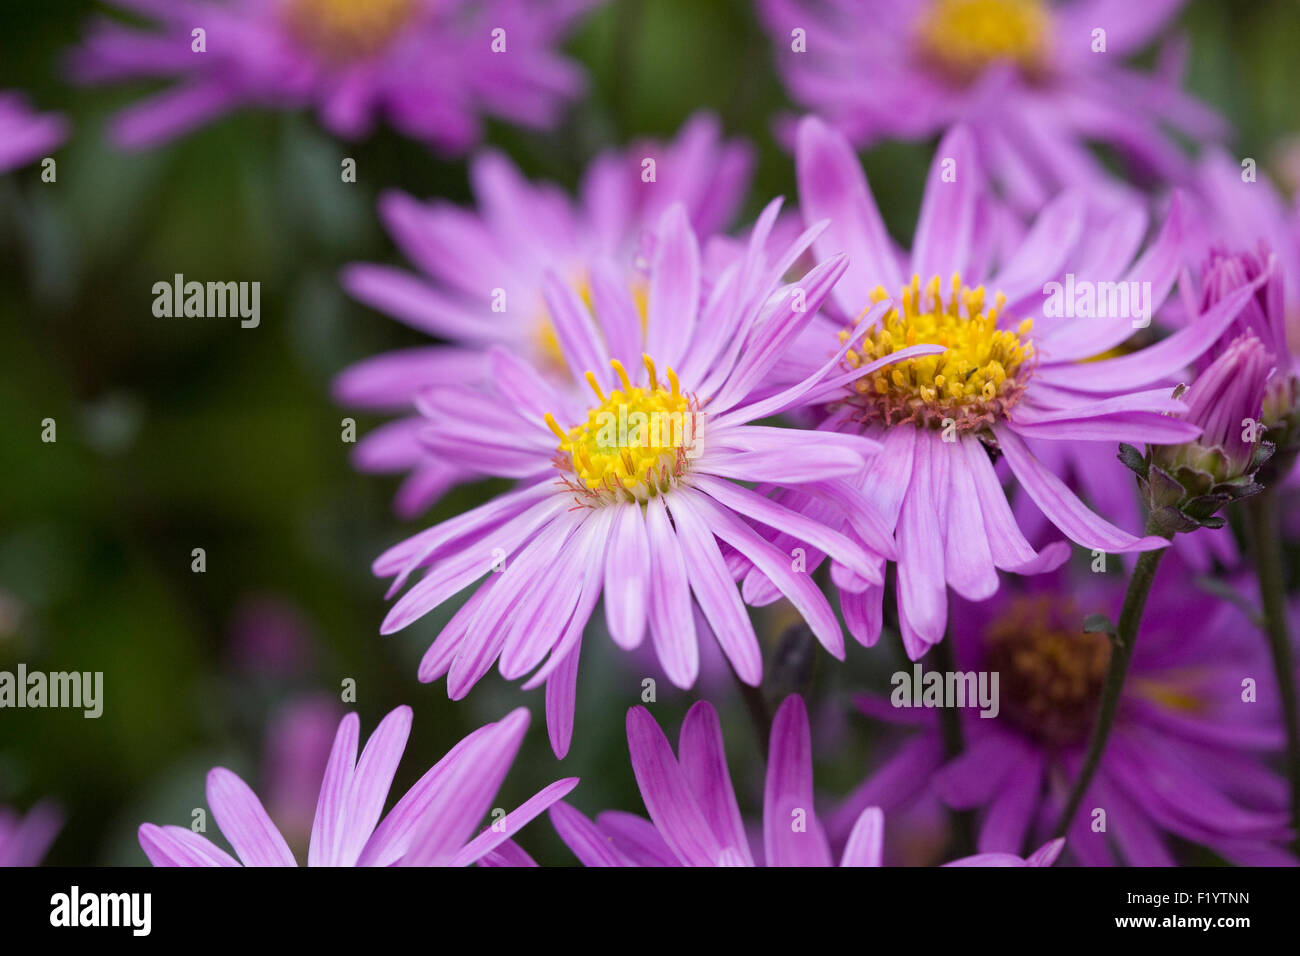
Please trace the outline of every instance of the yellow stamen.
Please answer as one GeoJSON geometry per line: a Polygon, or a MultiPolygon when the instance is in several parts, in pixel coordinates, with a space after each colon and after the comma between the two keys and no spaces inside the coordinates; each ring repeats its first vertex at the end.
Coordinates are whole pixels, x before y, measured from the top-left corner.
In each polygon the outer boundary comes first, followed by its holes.
{"type": "MultiPolygon", "coordinates": [[[[573,475],[567,482],[581,495],[584,504],[611,503],[618,501],[644,501],[665,490],[684,473],[689,452],[698,438],[701,423],[692,398],[682,393],[676,373],[670,368],[665,369],[671,390],[658,385],[654,363],[648,355],[643,357],[651,384],[647,387],[633,386],[621,362],[615,359],[610,364],[624,386],[605,395],[596,389],[600,403],[588,410],[587,420],[565,431],[549,413],[545,416],[547,425],[559,439],[557,466],[573,475]]],[[[595,383],[594,373],[587,372],[588,382],[595,383]]]]}
{"type": "Polygon", "coordinates": [[[610,363],[618,376],[622,384],[625,391],[630,391],[632,387],[630,380],[625,368],[619,359],[612,359],[610,363]]]}
{"type": "MultiPolygon", "coordinates": [[[[862,400],[863,419],[889,425],[907,422],[930,427],[945,427],[945,420],[953,420],[958,430],[977,430],[990,424],[1018,400],[1032,371],[1033,343],[1027,338],[1033,323],[1028,318],[1011,329],[999,327],[997,309],[984,310],[986,294],[983,288],[968,289],[955,274],[946,302],[940,292],[942,285],[937,275],[924,284],[915,274],[894,301],[903,303],[888,311],[844,358],[850,369],[917,344],[944,345],[946,352],[890,364],[869,376],[870,385],[859,384],[856,391],[862,400]]],[[[1005,305],[1005,297],[998,292],[993,299],[1000,307],[1005,305]]]]}
{"type": "Polygon", "coordinates": [[[658,389],[658,385],[655,365],[652,358],[647,354],[643,353],[642,359],[649,376],[649,380],[652,388],[658,389]]]}
{"type": "Polygon", "coordinates": [[[568,436],[558,424],[552,413],[545,413],[545,420],[548,426],[562,442],[567,440],[568,436]]]}

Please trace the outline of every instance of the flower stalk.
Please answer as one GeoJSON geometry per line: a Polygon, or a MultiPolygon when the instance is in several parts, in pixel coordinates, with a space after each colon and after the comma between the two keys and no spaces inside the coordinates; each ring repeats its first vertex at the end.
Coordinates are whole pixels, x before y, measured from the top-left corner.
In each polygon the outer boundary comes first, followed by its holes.
{"type": "MultiPolygon", "coordinates": [[[[1118,624],[1109,632],[1112,651],[1095,721],[1083,765],[1069,796],[1053,837],[1065,836],[1102,760],[1118,708],[1139,632],[1141,621],[1160,561],[1167,549],[1161,549],[1141,553],[1127,588],[1118,624]]],[[[1156,533],[1157,520],[1151,520],[1147,533],[1156,533]]]]}
{"type": "Polygon", "coordinates": [[[1281,700],[1286,742],[1285,766],[1290,788],[1290,817],[1293,834],[1292,851],[1300,857],[1300,706],[1298,702],[1295,663],[1288,626],[1282,548],[1278,527],[1280,516],[1275,489],[1269,489],[1248,502],[1246,511],[1249,528],[1249,547],[1259,586],[1263,610],[1263,619],[1281,700]]]}

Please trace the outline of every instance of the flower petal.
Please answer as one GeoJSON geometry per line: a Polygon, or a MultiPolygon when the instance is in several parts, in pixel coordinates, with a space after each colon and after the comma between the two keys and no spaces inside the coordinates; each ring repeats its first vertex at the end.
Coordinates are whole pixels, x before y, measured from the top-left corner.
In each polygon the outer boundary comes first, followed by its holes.
{"type": "Polygon", "coordinates": [[[930,168],[913,244],[912,258],[913,270],[925,284],[935,275],[945,282],[952,274],[965,269],[971,256],[972,238],[975,226],[977,201],[983,182],[974,139],[969,129],[960,125],[952,128],[940,142],[930,168]],[[946,178],[949,170],[953,173],[951,182],[946,178]]]}
{"type": "Polygon", "coordinates": [[[841,867],[882,867],[884,832],[884,815],[880,808],[872,806],[863,810],[852,830],[844,848],[841,861],[841,867]]]}
{"type": "Polygon", "coordinates": [[[210,771],[207,777],[206,795],[215,820],[222,833],[230,843],[245,866],[297,866],[285,840],[269,817],[260,801],[246,783],[231,771],[218,767],[210,771]]]}
{"type": "Polygon", "coordinates": [[[710,828],[702,810],[679,768],[668,741],[654,719],[643,706],[630,708],[627,718],[627,736],[633,770],[645,805],[661,836],[683,864],[690,866],[715,866],[724,849],[710,828]]]}
{"type": "Polygon", "coordinates": [[[832,862],[829,846],[814,809],[810,728],[802,697],[791,695],[782,703],[773,721],[769,749],[769,759],[765,785],[763,821],[765,860],[767,866],[829,866],[832,862]]]}
{"type": "Polygon", "coordinates": [[[1004,422],[993,426],[995,435],[1013,473],[1026,492],[1044,513],[1067,537],[1086,548],[1113,553],[1155,550],[1168,547],[1170,543],[1167,539],[1157,536],[1137,538],[1112,525],[1094,513],[1056,476],[1043,467],[1032,454],[1014,429],[1004,422]]]}
{"type": "Polygon", "coordinates": [[[236,867],[240,865],[238,861],[207,839],[183,827],[175,826],[160,827],[153,824],[144,824],[139,827],[138,836],[141,847],[152,864],[157,867],[207,867],[211,866],[236,867]]]}

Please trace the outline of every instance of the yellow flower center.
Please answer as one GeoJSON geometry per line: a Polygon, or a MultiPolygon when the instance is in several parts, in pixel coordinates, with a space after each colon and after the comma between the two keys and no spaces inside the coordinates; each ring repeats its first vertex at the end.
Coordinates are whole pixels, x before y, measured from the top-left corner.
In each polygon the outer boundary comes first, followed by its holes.
{"type": "MultiPolygon", "coordinates": [[[[998,327],[999,312],[1006,299],[998,292],[994,306],[986,309],[984,288],[967,289],[955,273],[948,298],[945,302],[937,275],[923,289],[918,275],[905,287],[893,306],[846,356],[846,363],[855,368],[919,343],[946,346],[946,352],[897,362],[857,381],[850,403],[859,407],[863,422],[890,425],[909,423],[925,427],[970,431],[982,429],[1004,415],[1022,394],[1032,370],[1033,344],[1023,338],[1032,330],[1032,320],[1023,320],[1014,331],[998,327]]],[[[881,286],[872,292],[873,303],[890,297],[881,286]]],[[[841,343],[851,338],[851,330],[840,331],[841,343]]]]}
{"type": "Polygon", "coordinates": [[[994,62],[1013,62],[1029,75],[1041,71],[1045,63],[1048,28],[1048,13],[1041,0],[935,0],[919,24],[918,39],[922,54],[954,79],[963,82],[971,80],[994,62]]]}
{"type": "Polygon", "coordinates": [[[564,479],[584,505],[625,501],[645,501],[669,489],[685,471],[689,459],[695,456],[702,430],[702,417],[693,398],[682,393],[677,376],[671,368],[666,370],[668,387],[659,384],[653,359],[642,355],[649,378],[649,387],[633,386],[623,365],[617,360],[610,361],[623,387],[604,394],[591,370],[585,376],[600,402],[589,410],[586,421],[564,430],[548,412],[544,420],[559,440],[555,466],[570,476],[564,479]]]}
{"type": "Polygon", "coordinates": [[[988,629],[986,668],[999,674],[999,691],[1002,712],[1027,733],[1053,746],[1071,745],[1085,740],[1091,728],[1111,654],[1109,638],[1101,633],[1085,633],[1082,629],[1083,616],[1073,604],[1046,597],[1013,599],[1007,612],[994,622],[988,629]]]}
{"type": "Polygon", "coordinates": [[[416,9],[416,0],[286,0],[285,17],[291,31],[305,45],[327,59],[338,61],[352,61],[374,54],[387,45],[410,20],[416,9]]]}

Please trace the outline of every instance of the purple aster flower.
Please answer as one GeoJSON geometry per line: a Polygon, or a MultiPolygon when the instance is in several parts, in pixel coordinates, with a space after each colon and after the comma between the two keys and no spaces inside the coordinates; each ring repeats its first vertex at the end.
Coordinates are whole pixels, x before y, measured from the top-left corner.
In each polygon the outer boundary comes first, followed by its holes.
{"type": "Polygon", "coordinates": [[[592,0],[366,0],[114,0],[115,6],[154,22],[147,29],[102,17],[71,60],[75,78],[90,83],[161,79],[174,81],[170,87],[120,114],[112,124],[112,136],[124,148],[146,148],[183,134],[231,110],[247,106],[317,110],[322,123],[335,135],[354,139],[366,135],[381,116],[402,133],[449,154],[463,152],[480,139],[483,113],[539,129],[553,126],[564,103],[582,90],[583,73],[551,48],[592,0]]]}
{"type": "Polygon", "coordinates": [[[1201,140],[1220,138],[1226,131],[1221,118],[1179,90],[1183,50],[1167,45],[1154,73],[1129,69],[1123,61],[1149,44],[1181,7],[1183,0],[1047,2],[1043,0],[865,0],[854,4],[825,0],[762,0],[758,6],[776,47],[779,64],[794,100],[823,117],[861,147],[885,138],[912,140],[935,136],[957,123],[968,124],[977,150],[1011,202],[1022,210],[1035,211],[1064,187],[1108,176],[1088,145],[1105,143],[1160,180],[1181,182],[1191,171],[1167,129],[1201,140]]]}
{"type": "Polygon", "coordinates": [[[32,867],[40,864],[62,825],[63,816],[51,803],[43,802],[36,805],[24,815],[6,807],[0,807],[0,867],[32,867]]]}
{"type": "Polygon", "coordinates": [[[1237,337],[1184,392],[1188,403],[1187,421],[1202,430],[1199,437],[1179,444],[1159,445],[1148,448],[1145,456],[1130,446],[1121,447],[1121,459],[1136,473],[1150,514],[1149,526],[1169,534],[1206,527],[1220,529],[1226,526],[1226,519],[1218,514],[1231,501],[1257,494],[1265,489],[1255,478],[1275,450],[1260,423],[1266,387],[1274,369],[1274,357],[1252,332],[1237,337]]]}
{"type": "MultiPolygon", "coordinates": [[[[1198,427],[1170,416],[1187,410],[1161,384],[1212,346],[1252,290],[1246,286],[1224,299],[1200,324],[1132,354],[1089,362],[1134,335],[1135,315],[1093,309],[1072,319],[1050,307],[1050,283],[1069,272],[1091,283],[1138,288],[1148,317],[1164,302],[1181,264],[1182,204],[1177,200],[1159,237],[1139,256],[1146,217],[1121,214],[1101,228],[1087,228],[1089,203],[1070,192],[1049,203],[1017,245],[998,250],[972,136],[961,126],[944,136],[931,168],[911,253],[900,253],[886,233],[862,170],[846,139],[813,117],[800,125],[797,161],[804,217],[833,221],[813,245],[819,257],[847,251],[851,261],[824,311],[839,322],[838,341],[818,327],[799,341],[804,363],[831,354],[837,344],[866,331],[865,340],[845,355],[850,368],[877,361],[915,343],[942,343],[947,351],[884,368],[844,389],[829,402],[821,433],[863,435],[884,445],[877,465],[860,473],[859,485],[898,536],[897,592],[903,644],[913,660],[942,638],[948,621],[947,588],[971,600],[985,600],[998,590],[998,569],[1027,575],[1053,569],[1069,554],[1059,540],[1038,552],[1026,540],[1011,513],[990,452],[1002,457],[1011,480],[1066,537],[1087,548],[1116,554],[1168,547],[1165,537],[1135,537],[1093,513],[1033,451],[1042,443],[1176,443],[1196,437],[1198,427]],[[894,294],[896,305],[884,311],[871,306],[894,294]]],[[[852,634],[868,645],[879,635],[882,587],[872,584],[842,593],[841,605],[852,634]]],[[[756,602],[776,598],[766,583],[745,582],[756,602]]],[[[795,491],[781,499],[805,508],[795,491]]]]}
{"type": "Polygon", "coordinates": [[[1250,285],[1255,293],[1245,302],[1228,334],[1221,339],[1220,345],[1201,357],[1197,364],[1202,369],[1208,367],[1236,335],[1247,333],[1259,339],[1268,352],[1289,365],[1292,359],[1287,339],[1285,296],[1285,276],[1279,260],[1272,252],[1266,241],[1261,239],[1251,248],[1231,250],[1221,243],[1212,244],[1205,257],[1199,273],[1199,282],[1188,282],[1187,296],[1200,304],[1194,313],[1200,317],[1238,289],[1250,285]]]}
{"type": "Polygon", "coordinates": [[[569,378],[541,290],[547,269],[566,277],[589,301],[592,281],[586,263],[605,257],[629,263],[622,279],[633,286],[638,310],[644,314],[645,280],[631,265],[642,235],[673,202],[684,202],[693,228],[705,238],[730,224],[746,191],[752,162],[751,148],[740,140],[725,141],[715,117],[699,113],[667,144],[647,142],[600,154],[587,170],[576,202],[552,185],[528,183],[507,158],[494,152],[481,155],[471,163],[471,178],[479,208],[471,212],[441,200],[423,203],[396,191],[381,198],[380,213],[393,238],[422,275],[382,265],[356,264],[344,271],[343,285],[359,300],[449,344],[402,350],[370,358],[344,371],[335,382],[335,395],[344,405],[408,415],[379,428],[358,445],[354,461],[365,471],[410,473],[398,494],[397,510],[406,517],[421,512],[453,484],[470,476],[462,460],[431,456],[417,439],[422,420],[414,412],[414,398],[421,389],[445,383],[479,384],[489,376],[484,351],[491,345],[505,346],[552,378],[569,378]],[[655,160],[655,181],[642,181],[644,158],[655,160]]]}
{"type": "Polygon", "coordinates": [[[1207,290],[1244,277],[1254,278],[1273,256],[1279,276],[1276,292],[1271,289],[1260,306],[1267,319],[1257,325],[1257,332],[1267,344],[1275,340],[1276,331],[1265,334],[1259,326],[1275,330],[1279,321],[1289,348],[1276,354],[1300,355],[1300,206],[1287,204],[1270,181],[1262,175],[1247,176],[1241,166],[1221,149],[1210,148],[1196,169],[1195,193],[1204,205],[1199,217],[1205,224],[1200,239],[1207,261],[1206,272],[1215,267],[1215,260],[1242,256],[1236,267],[1222,261],[1218,278],[1206,277],[1207,290]],[[1281,309],[1274,305],[1280,299],[1281,309]]]}
{"type": "Polygon", "coordinates": [[[34,112],[20,94],[9,91],[0,91],[0,173],[4,173],[28,163],[52,150],[62,143],[67,134],[67,124],[63,117],[57,114],[34,112]]]}
{"type": "MultiPolygon", "coordinates": [[[[1267,385],[1262,420],[1278,453],[1265,471],[1270,482],[1285,476],[1295,483],[1292,467],[1300,448],[1300,207],[1288,209],[1267,179],[1243,181],[1243,171],[1221,152],[1213,152],[1201,163],[1200,184],[1207,211],[1206,234],[1227,237],[1209,239],[1199,277],[1199,293],[1194,285],[1184,296],[1184,311],[1191,313],[1198,302],[1202,311],[1243,285],[1264,283],[1243,309],[1234,331],[1254,333],[1273,356],[1278,369],[1267,385]]],[[[1202,368],[1212,356],[1201,359],[1202,368]]]]}
{"type": "MultiPolygon", "coordinates": [[[[412,713],[405,705],[387,714],[357,758],[360,722],[355,712],[341,720],[321,785],[307,859],[307,866],[461,866],[473,863],[503,864],[532,863],[510,838],[541,812],[573,789],[578,778],[559,779],[475,836],[517,752],[530,720],[523,707],[469,734],[436,764],[380,820],[389,790],[409,734],[412,713]]],[[[207,799],[217,825],[237,854],[237,860],[208,839],[184,827],[143,824],[139,830],[140,845],[154,866],[297,866],[287,843],[252,790],[231,771],[216,767],[207,776],[207,799]]]]}
{"type": "MultiPolygon", "coordinates": [[[[1108,748],[1067,837],[1070,855],[1084,865],[1171,865],[1175,839],[1206,846],[1235,863],[1292,864],[1278,844],[1288,833],[1285,783],[1265,762],[1282,744],[1276,693],[1264,645],[1240,607],[1187,585],[1187,571],[1173,565],[1156,579],[1108,748]]],[[[1123,580],[1106,575],[1034,577],[984,603],[957,601],[952,620],[956,665],[960,674],[998,673],[997,715],[981,718],[978,705],[961,709],[965,753],[946,762],[937,710],[900,707],[882,698],[862,697],[858,705],[871,716],[919,728],[831,817],[832,833],[846,832],[864,806],[880,804],[890,811],[932,792],[953,807],[978,811],[978,849],[982,852],[1016,852],[1052,831],[1082,762],[1110,654],[1109,637],[1082,630],[1087,613],[1116,614],[1123,599],[1123,580]]]]}
{"type": "Polygon", "coordinates": [[[547,686],[548,729],[557,755],[566,753],[571,736],[579,651],[586,624],[603,593],[609,636],[626,651],[637,647],[648,633],[668,679],[683,689],[693,685],[699,668],[695,606],[703,614],[739,679],[756,686],[762,665],[758,640],[734,581],[752,573],[790,599],[825,649],[842,659],[844,638],[831,607],[804,569],[802,548],[830,554],[844,566],[848,587],[883,583],[883,559],[894,551],[871,506],[846,480],[864,469],[878,446],[867,438],[751,424],[884,364],[942,348],[922,345],[837,374],[850,341],[806,379],[768,398],[750,399],[792,340],[804,330],[847,264],[843,254],[828,259],[791,284],[783,277],[825,224],[810,229],[778,259],[769,262],[768,238],[781,204],[777,199],[760,215],[743,257],[724,267],[704,293],[699,243],[681,203],[663,214],[647,271],[645,322],[623,271],[605,260],[591,263],[591,309],[568,277],[549,269],[543,281],[545,304],[570,381],[589,385],[590,394],[553,383],[504,347],[489,350],[492,392],[458,386],[427,390],[418,401],[428,425],[421,438],[430,451],[483,473],[518,479],[515,490],[416,535],[376,559],[374,572],[395,578],[390,595],[400,591],[418,570],[425,573],[391,608],[382,633],[399,631],[481,579],[481,584],[441,631],[418,668],[422,682],[448,675],[448,695],[459,700],[497,661],[506,680],[534,672],[524,687],[547,686]],[[850,521],[861,546],[815,517],[783,506],[740,482],[802,488],[839,523],[850,521]],[[775,547],[750,522],[788,532],[796,544],[789,549],[775,547]]]}
{"type": "MultiPolygon", "coordinates": [[[[643,706],[628,710],[627,735],[632,766],[650,821],[629,812],[603,812],[595,822],[561,800],[549,810],[552,822],[563,840],[585,866],[758,866],[832,866],[835,862],[828,839],[815,812],[811,736],[805,704],[799,695],[790,695],[779,708],[772,725],[764,794],[761,854],[752,850],[730,777],[718,715],[708,702],[695,703],[683,721],[677,755],[658,724],[643,706]]],[[[881,866],[885,818],[878,807],[867,807],[859,814],[840,857],[839,866],[881,866]]],[[[1026,859],[1011,853],[988,853],[952,861],[951,866],[1050,866],[1060,853],[1063,841],[1056,839],[1026,859]]]]}
{"type": "Polygon", "coordinates": [[[1185,397],[1188,405],[1187,420],[1201,428],[1201,435],[1185,444],[1157,446],[1153,451],[1153,460],[1169,473],[1176,475],[1185,468],[1211,475],[1216,482],[1230,481],[1251,475],[1260,440],[1259,433],[1252,426],[1261,420],[1266,385],[1274,367],[1274,357],[1254,334],[1249,333],[1235,338],[1186,390],[1185,397]]]}

